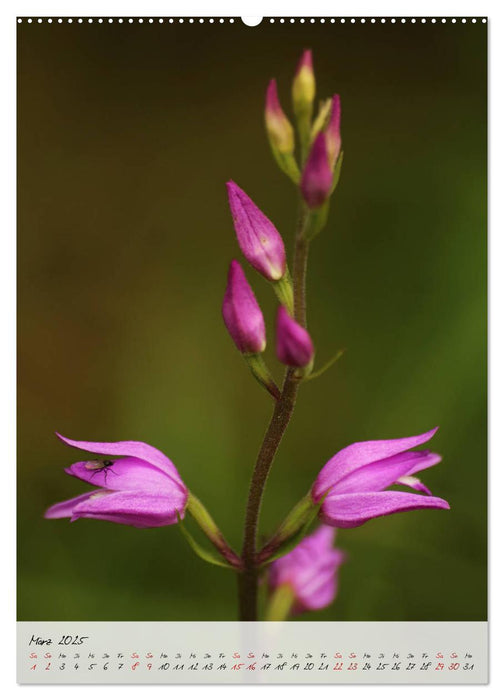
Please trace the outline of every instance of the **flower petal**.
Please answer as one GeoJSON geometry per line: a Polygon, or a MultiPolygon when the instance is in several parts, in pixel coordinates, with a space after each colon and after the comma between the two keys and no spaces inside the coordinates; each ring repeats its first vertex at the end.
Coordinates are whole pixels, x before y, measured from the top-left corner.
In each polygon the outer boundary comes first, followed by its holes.
{"type": "Polygon", "coordinates": [[[333,547],[335,532],[334,528],[327,526],[320,526],[314,533],[305,538],[290,552],[271,564],[269,582],[272,589],[288,584],[292,589],[296,598],[293,613],[299,613],[305,610],[322,608],[331,603],[336,594],[337,586],[336,578],[338,568],[344,560],[345,556],[342,551],[333,547]]]}
{"type": "Polygon", "coordinates": [[[439,509],[450,509],[449,504],[441,498],[425,496],[397,491],[382,491],[375,493],[358,493],[333,495],[329,494],[324,501],[321,508],[320,517],[323,523],[343,528],[359,527],[370,519],[394,513],[426,508],[439,509]]]}
{"type": "Polygon", "coordinates": [[[330,605],[336,596],[338,587],[338,568],[343,562],[345,558],[341,550],[334,550],[331,554],[327,561],[319,569],[315,575],[305,581],[300,577],[297,587],[297,600],[293,611],[295,614],[307,610],[317,610],[330,605]]]}
{"type": "Polygon", "coordinates": [[[320,472],[314,484],[312,492],[315,502],[319,500],[327,490],[348,474],[365,465],[387,458],[418,446],[430,440],[438,428],[434,429],[427,432],[413,437],[394,439],[359,442],[350,445],[341,450],[329,460],[320,472]]]}
{"type": "Polygon", "coordinates": [[[101,490],[94,491],[85,493],[66,501],[60,502],[52,506],[45,512],[44,517],[48,519],[65,518],[71,518],[75,507],[87,500],[91,497],[102,492],[101,490]]]}
{"type": "MultiPolygon", "coordinates": [[[[78,462],[65,469],[65,472],[86,482],[113,491],[143,491],[158,492],[162,495],[169,495],[179,491],[183,488],[164,472],[150,463],[136,458],[127,457],[114,460],[101,461],[93,460],[82,462],[78,462]]],[[[188,492],[184,488],[183,493],[188,492]]]]}
{"type": "Polygon", "coordinates": [[[177,511],[183,519],[187,497],[179,493],[172,496],[161,495],[157,493],[117,492],[108,493],[101,491],[99,497],[90,498],[77,506],[73,512],[73,520],[82,517],[104,520],[129,525],[140,528],[146,528],[163,526],[177,523],[177,511]]]}
{"type": "Polygon", "coordinates": [[[56,432],[58,438],[68,445],[76,448],[97,454],[129,457],[134,457],[143,460],[160,469],[170,476],[175,481],[185,489],[183,482],[177,470],[169,458],[159,450],[145,443],[136,441],[100,442],[78,441],[67,438],[56,432]]]}
{"type": "Polygon", "coordinates": [[[409,452],[403,452],[388,458],[363,466],[344,477],[331,489],[331,493],[336,494],[362,492],[380,491],[395,483],[402,477],[427,468],[441,461],[440,455],[427,451],[413,451],[409,452]]]}
{"type": "Polygon", "coordinates": [[[398,485],[404,485],[416,490],[423,492],[430,496],[433,494],[428,487],[421,482],[417,477],[407,475],[399,478],[395,483],[398,485]]]}

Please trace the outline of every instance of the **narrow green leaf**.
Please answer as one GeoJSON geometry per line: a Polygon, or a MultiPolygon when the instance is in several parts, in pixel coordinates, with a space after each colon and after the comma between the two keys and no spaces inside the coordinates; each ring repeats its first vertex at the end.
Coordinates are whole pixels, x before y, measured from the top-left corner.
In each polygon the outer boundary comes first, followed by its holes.
{"type": "Polygon", "coordinates": [[[177,519],[183,535],[196,555],[208,563],[209,563],[226,568],[233,569],[231,565],[219,556],[199,545],[184,525],[177,511],[177,519]]]}
{"type": "Polygon", "coordinates": [[[318,370],[308,375],[303,381],[307,381],[318,378],[324,374],[335,362],[339,360],[344,353],[344,350],[340,350],[324,365],[318,370]]]}

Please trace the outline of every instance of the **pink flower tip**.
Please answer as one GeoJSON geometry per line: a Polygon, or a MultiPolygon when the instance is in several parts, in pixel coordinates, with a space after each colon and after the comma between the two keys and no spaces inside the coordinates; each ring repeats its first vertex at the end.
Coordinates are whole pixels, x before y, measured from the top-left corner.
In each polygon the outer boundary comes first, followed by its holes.
{"type": "Polygon", "coordinates": [[[302,174],[301,183],[301,193],[308,206],[312,209],[316,209],[323,205],[331,193],[333,177],[325,134],[321,132],[317,136],[312,146],[302,174]]]}
{"type": "Polygon", "coordinates": [[[298,63],[296,71],[296,75],[300,73],[303,68],[306,68],[313,72],[313,62],[312,51],[313,50],[309,49],[304,50],[298,63]]]}
{"type": "Polygon", "coordinates": [[[223,302],[222,311],[224,322],[235,344],[240,352],[246,354],[255,354],[263,352],[266,346],[266,333],[263,315],[241,266],[238,261],[233,260],[229,266],[228,280],[223,302]]]}
{"type": "Polygon", "coordinates": [[[276,281],[282,278],[286,270],[286,258],[285,249],[282,238],[274,225],[243,190],[234,181],[228,181],[227,188],[230,208],[239,245],[243,254],[249,263],[268,280],[276,281]]]}
{"type": "Polygon", "coordinates": [[[390,514],[421,509],[450,509],[448,502],[441,498],[431,496],[429,489],[416,477],[417,473],[435,465],[441,461],[440,455],[429,451],[412,449],[429,441],[438,429],[434,429],[412,437],[354,443],[343,449],[331,458],[320,472],[312,488],[312,499],[317,503],[324,497],[319,516],[323,522],[334,527],[348,528],[357,527],[374,518],[390,514]],[[427,495],[405,491],[386,491],[389,486],[403,485],[427,495]]]}
{"type": "Polygon", "coordinates": [[[269,572],[269,587],[271,592],[282,586],[289,586],[293,594],[294,600],[292,612],[298,614],[304,611],[321,609],[331,604],[337,593],[339,568],[345,559],[345,554],[339,549],[334,547],[335,529],[325,526],[320,526],[314,533],[306,537],[290,552],[272,563],[269,572]]]}
{"type": "Polygon", "coordinates": [[[314,356],[314,347],[308,331],[299,324],[291,317],[282,305],[278,309],[276,329],[276,351],[278,359],[284,364],[288,366],[300,368],[305,367],[310,364],[314,356]]]}
{"type": "Polygon", "coordinates": [[[271,79],[268,85],[266,93],[266,111],[272,115],[278,117],[283,117],[284,113],[281,106],[279,101],[277,88],[277,84],[275,79],[271,79]]]}

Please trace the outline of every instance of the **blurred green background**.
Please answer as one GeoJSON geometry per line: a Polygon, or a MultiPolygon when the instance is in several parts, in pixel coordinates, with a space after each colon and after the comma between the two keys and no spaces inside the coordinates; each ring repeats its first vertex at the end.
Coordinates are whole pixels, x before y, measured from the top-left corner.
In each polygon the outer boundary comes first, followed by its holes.
{"type": "MultiPolygon", "coordinates": [[[[290,82],[302,49],[313,48],[319,96],[342,94],[345,164],[327,230],[313,244],[308,277],[309,324],[321,363],[341,347],[348,351],[332,371],[302,389],[298,407],[268,483],[261,524],[262,533],[270,533],[334,453],[353,441],[408,436],[441,426],[429,447],[444,454],[444,461],[424,475],[433,493],[449,500],[453,510],[406,513],[372,521],[358,529],[339,531],[338,543],[350,555],[342,569],[339,596],[331,608],[304,617],[317,620],[486,620],[486,25],[297,25],[185,24],[19,25],[18,30],[19,359],[18,614],[20,620],[227,620],[236,618],[236,583],[232,574],[195,559],[176,526],[145,531],[105,522],[44,520],[43,511],[51,504],[85,491],[87,487],[62,471],[81,456],[55,439],[54,430],[76,439],[107,441],[137,439],[156,445],[174,461],[187,484],[206,503],[233,545],[239,548],[248,483],[257,450],[271,412],[271,402],[254,381],[223,327],[220,310],[229,260],[239,255],[226,200],[225,181],[234,178],[275,222],[290,248],[295,221],[295,191],[272,161],[263,127],[263,98],[268,79],[276,75],[284,108],[289,108],[290,82]]],[[[272,354],[275,299],[263,278],[246,268],[269,325],[268,356],[279,378],[281,371],[272,354]]]]}

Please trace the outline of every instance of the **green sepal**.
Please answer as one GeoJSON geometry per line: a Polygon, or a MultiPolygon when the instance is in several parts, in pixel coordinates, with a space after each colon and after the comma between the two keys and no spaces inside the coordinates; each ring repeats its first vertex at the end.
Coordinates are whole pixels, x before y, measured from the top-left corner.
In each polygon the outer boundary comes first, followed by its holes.
{"type": "Polygon", "coordinates": [[[313,102],[296,105],[294,109],[295,113],[300,146],[300,158],[303,168],[310,150],[311,138],[313,102]]]}
{"type": "Polygon", "coordinates": [[[344,152],[342,150],[336,162],[333,177],[333,182],[332,186],[331,193],[332,194],[336,188],[339,182],[343,161],[344,152]]]}
{"type": "Polygon", "coordinates": [[[177,512],[177,520],[184,537],[196,555],[206,562],[229,569],[235,569],[229,563],[222,558],[198,544],[194,538],[185,527],[178,511],[177,512]]]}
{"type": "Polygon", "coordinates": [[[304,231],[304,236],[307,241],[311,241],[325,226],[327,222],[329,211],[329,198],[319,208],[310,210],[304,231]]]}
{"type": "Polygon", "coordinates": [[[275,400],[279,400],[281,393],[272,375],[263,358],[262,354],[258,353],[256,354],[245,354],[243,356],[256,380],[268,391],[275,400]]]}
{"type": "Polygon", "coordinates": [[[287,267],[284,276],[278,280],[271,282],[275,293],[278,299],[283,306],[285,306],[290,315],[292,316],[294,312],[294,298],[293,287],[290,273],[287,267]]]}
{"type": "Polygon", "coordinates": [[[296,185],[300,184],[301,174],[297,163],[293,153],[287,153],[279,151],[278,149],[271,144],[272,153],[278,166],[291,180],[296,185]]]}
{"type": "Polygon", "coordinates": [[[329,122],[332,105],[332,98],[328,98],[320,101],[319,106],[319,110],[317,116],[313,122],[310,136],[311,142],[312,144],[319,132],[325,130],[329,122]]]}
{"type": "Polygon", "coordinates": [[[306,497],[298,503],[287,517],[280,529],[286,528],[291,520],[298,518],[302,520],[303,524],[293,535],[280,544],[279,548],[269,557],[264,562],[260,562],[260,566],[264,566],[287,554],[295,548],[307,534],[313,522],[318,514],[327,494],[327,492],[318,503],[313,503],[309,506],[305,503],[306,497]]]}
{"type": "Polygon", "coordinates": [[[315,508],[303,527],[299,530],[297,534],[285,541],[273,555],[271,555],[268,559],[261,563],[261,566],[269,564],[292,551],[301,541],[307,534],[313,521],[318,513],[321,504],[316,504],[315,508]]]}

